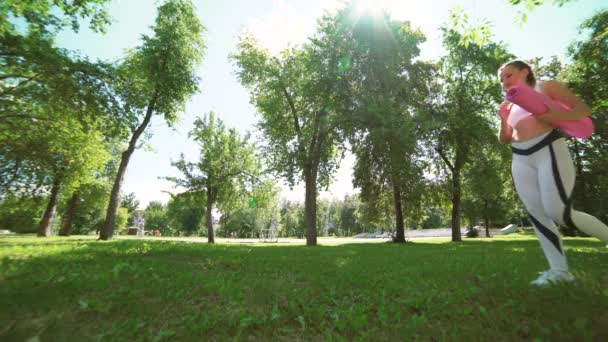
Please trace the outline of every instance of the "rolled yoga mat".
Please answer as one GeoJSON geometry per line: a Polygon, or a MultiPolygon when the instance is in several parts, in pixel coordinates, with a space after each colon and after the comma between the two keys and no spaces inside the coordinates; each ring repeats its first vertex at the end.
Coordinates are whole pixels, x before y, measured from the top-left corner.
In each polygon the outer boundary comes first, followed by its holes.
{"type": "MultiPolygon", "coordinates": [[[[541,115],[545,113],[550,109],[557,111],[565,112],[570,109],[564,104],[560,103],[524,84],[511,87],[507,90],[506,97],[507,101],[514,103],[535,115],[541,115]]],[[[552,125],[558,128],[562,131],[570,136],[577,138],[588,138],[594,133],[594,127],[592,121],[588,116],[577,120],[564,120],[552,122],[552,125]]]]}

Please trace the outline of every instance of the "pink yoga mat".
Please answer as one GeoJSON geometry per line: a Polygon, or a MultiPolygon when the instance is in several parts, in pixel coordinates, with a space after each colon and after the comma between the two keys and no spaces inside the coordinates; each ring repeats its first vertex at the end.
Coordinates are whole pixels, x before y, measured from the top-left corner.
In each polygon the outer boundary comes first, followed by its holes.
{"type": "MultiPolygon", "coordinates": [[[[550,109],[556,111],[564,112],[570,110],[567,106],[554,100],[543,94],[524,84],[520,84],[512,87],[507,90],[506,96],[506,100],[516,104],[533,114],[537,115],[541,115],[545,113],[550,109]]],[[[594,127],[592,121],[588,116],[577,120],[568,120],[556,121],[551,124],[570,136],[577,138],[588,138],[594,133],[594,127]]]]}

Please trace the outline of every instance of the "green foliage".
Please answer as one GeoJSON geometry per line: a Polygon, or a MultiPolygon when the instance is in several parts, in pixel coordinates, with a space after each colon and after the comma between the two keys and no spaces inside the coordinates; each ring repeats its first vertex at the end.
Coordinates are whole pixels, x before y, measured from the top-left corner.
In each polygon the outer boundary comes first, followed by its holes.
{"type": "Polygon", "coordinates": [[[53,40],[36,33],[31,33],[26,36],[7,34],[0,37],[0,111],[0,122],[9,125],[27,125],[32,123],[43,126],[51,125],[66,115],[77,118],[88,128],[94,124],[102,128],[110,135],[120,135],[119,125],[116,119],[120,107],[113,87],[116,71],[113,65],[101,62],[91,62],[86,58],[74,53],[56,47],[53,40]]]}
{"type": "Polygon", "coordinates": [[[12,31],[17,30],[13,21],[20,20],[24,20],[29,31],[47,33],[70,26],[72,30],[78,32],[80,25],[79,20],[86,18],[90,19],[90,28],[95,31],[103,32],[105,28],[111,21],[105,7],[108,0],[80,0],[76,1],[68,0],[3,0],[0,4],[0,36],[12,31]]]}
{"type": "Polygon", "coordinates": [[[151,201],[148,205],[144,211],[145,225],[145,230],[150,231],[155,230],[159,230],[163,236],[169,236],[173,235],[173,230],[171,226],[169,218],[167,214],[166,207],[161,202],[155,201],[151,201]]]}
{"type": "Polygon", "coordinates": [[[118,210],[114,228],[115,230],[120,232],[125,233],[128,225],[129,217],[128,209],[121,206],[118,210]]]}
{"type": "Polygon", "coordinates": [[[223,215],[220,220],[221,230],[218,234],[227,237],[235,236],[241,238],[245,238],[255,236],[255,234],[261,228],[258,222],[256,210],[255,208],[240,208],[223,215]]]}
{"type": "MultiPolygon", "coordinates": [[[[425,87],[428,65],[413,60],[420,54],[419,46],[425,39],[421,32],[412,28],[409,23],[392,20],[387,12],[380,16],[368,15],[360,16],[354,4],[338,14],[339,29],[344,31],[343,35],[349,37],[347,54],[352,57],[352,66],[343,76],[348,83],[349,95],[335,106],[345,115],[341,125],[347,136],[356,160],[353,185],[361,189],[361,199],[371,209],[382,202],[381,198],[392,198],[392,214],[398,234],[403,237],[403,214],[414,216],[419,214],[418,202],[424,190],[423,163],[419,160],[420,154],[417,144],[417,126],[412,114],[427,94],[425,87]]],[[[367,214],[374,215],[374,210],[368,210],[367,214]]],[[[376,209],[375,214],[379,215],[383,212],[376,209]]]]}
{"type": "Polygon", "coordinates": [[[287,237],[296,237],[301,238],[305,236],[306,228],[304,220],[304,207],[302,203],[296,202],[285,201],[281,204],[280,213],[281,217],[280,224],[280,231],[279,229],[280,236],[287,237]]]}
{"type": "Polygon", "coordinates": [[[19,197],[14,195],[10,195],[0,200],[0,229],[5,230],[9,230],[18,233],[34,233],[37,231],[39,222],[44,210],[44,199],[39,197],[33,197],[27,196],[19,197]]]}
{"type": "MultiPolygon", "coordinates": [[[[240,207],[248,200],[247,191],[248,182],[259,182],[260,164],[255,154],[255,147],[249,143],[249,135],[241,137],[235,129],[227,129],[221,119],[215,118],[215,113],[211,112],[203,118],[197,118],[194,123],[194,128],[189,134],[200,147],[200,155],[197,162],[187,162],[182,154],[180,160],[171,163],[183,174],[183,178],[167,177],[168,180],[175,182],[176,186],[186,187],[187,193],[198,194],[202,198],[198,201],[206,204],[207,233],[209,237],[209,242],[213,242],[213,234],[211,212],[214,207],[225,213],[240,207]]],[[[264,192],[255,192],[260,188],[252,187],[250,194],[255,196],[262,208],[267,199],[264,192]]]]}
{"type": "Polygon", "coordinates": [[[575,189],[575,206],[607,222],[608,218],[607,204],[605,195],[608,190],[608,179],[605,175],[608,167],[608,156],[605,152],[608,148],[608,10],[603,10],[584,21],[580,27],[581,33],[585,33],[585,38],[572,44],[569,49],[569,53],[572,59],[572,64],[566,67],[562,77],[567,83],[592,109],[591,117],[595,126],[595,134],[589,139],[571,141],[570,148],[577,171],[577,185],[575,189]]]}
{"type": "Polygon", "coordinates": [[[136,197],[134,193],[129,193],[129,194],[122,196],[121,197],[121,207],[127,208],[129,213],[130,214],[131,214],[137,210],[139,206],[140,202],[139,201],[136,197]]]}
{"type": "Polygon", "coordinates": [[[227,129],[221,119],[216,118],[215,113],[211,112],[203,118],[197,118],[194,123],[194,128],[189,134],[200,147],[200,155],[197,162],[187,162],[183,155],[177,162],[171,163],[183,174],[183,178],[167,177],[177,185],[184,187],[190,191],[196,191],[207,198],[207,206],[217,204],[222,211],[226,211],[236,207],[241,203],[245,202],[245,194],[247,183],[256,171],[254,146],[248,142],[249,136],[241,137],[235,129],[227,129]]]}
{"type": "Polygon", "coordinates": [[[193,4],[187,0],[167,0],[159,7],[153,30],[153,36],[142,35],[142,45],[128,52],[127,56],[121,61],[117,75],[117,88],[125,107],[126,119],[133,133],[143,123],[149,111],[153,111],[157,115],[162,115],[170,126],[176,121],[186,102],[198,89],[199,80],[195,73],[195,69],[202,59],[205,51],[205,44],[201,36],[205,29],[198,19],[193,4]]]}
{"type": "MultiPolygon", "coordinates": [[[[487,41],[480,45],[473,42],[467,45],[461,43],[463,33],[453,30],[461,24],[448,22],[442,29],[444,46],[448,54],[440,59],[431,84],[431,95],[419,112],[423,143],[427,146],[427,154],[433,161],[429,171],[433,172],[437,178],[437,183],[449,185],[448,190],[452,206],[452,228],[454,233],[453,240],[459,240],[460,216],[460,203],[462,195],[463,170],[483,148],[500,150],[495,134],[497,125],[495,109],[502,100],[502,95],[496,79],[496,72],[500,65],[512,57],[502,44],[487,41]]],[[[459,20],[457,15],[450,20],[459,20]]]]}
{"type": "Polygon", "coordinates": [[[360,206],[361,206],[359,198],[357,195],[345,195],[342,203],[338,211],[340,216],[338,222],[338,228],[337,235],[344,236],[350,236],[355,235],[361,232],[362,227],[359,221],[359,216],[358,211],[360,206]]]}
{"type": "Polygon", "coordinates": [[[127,168],[131,156],[137,147],[141,136],[151,136],[150,131],[144,135],[153,115],[162,115],[169,127],[175,123],[187,100],[198,91],[199,80],[194,71],[204,56],[205,45],[202,35],[205,29],[198,17],[191,0],[166,0],[158,8],[158,14],[152,29],[154,36],[142,35],[142,45],[128,52],[127,56],[121,60],[116,77],[115,86],[122,105],[120,122],[132,132],[127,149],[123,152],[120,165],[117,172],[108,207],[105,223],[100,235],[101,240],[111,239],[113,225],[119,200],[121,183],[127,168]]]}
{"type": "MultiPolygon", "coordinates": [[[[545,2],[545,0],[506,0],[513,6],[521,8],[518,12],[518,16],[515,18],[515,22],[518,22],[522,25],[527,22],[528,14],[535,10],[537,7],[542,6],[545,2]]],[[[568,3],[575,1],[573,0],[552,0],[552,4],[561,7],[568,3]]]]}
{"type": "Polygon", "coordinates": [[[251,100],[260,115],[259,127],[264,138],[264,154],[268,160],[270,170],[292,186],[304,180],[306,191],[305,207],[307,232],[307,244],[315,246],[317,229],[316,220],[316,199],[319,187],[327,187],[331,181],[331,176],[339,165],[340,149],[343,139],[338,128],[340,117],[335,105],[346,95],[347,85],[341,75],[348,65],[344,58],[343,49],[345,45],[335,27],[335,19],[328,15],[318,21],[317,31],[307,44],[283,51],[279,56],[274,57],[265,49],[260,47],[257,41],[250,35],[242,36],[235,53],[231,57],[238,69],[237,74],[242,84],[249,90],[251,100]]]}
{"type": "Polygon", "coordinates": [[[108,178],[81,185],[78,189],[80,200],[77,207],[76,215],[73,222],[73,234],[86,234],[92,231],[98,230],[103,222],[105,211],[109,198],[109,194],[111,185],[108,178]]]}
{"type": "Polygon", "coordinates": [[[470,227],[476,226],[481,220],[490,227],[499,220],[503,219],[508,208],[512,203],[504,195],[506,192],[504,186],[511,186],[510,167],[508,161],[504,159],[498,154],[496,150],[492,151],[496,146],[491,145],[480,151],[476,158],[468,164],[465,173],[463,185],[463,200],[462,207],[463,215],[468,218],[470,227]]]}
{"type": "Polygon", "coordinates": [[[206,199],[204,195],[194,192],[187,192],[172,196],[166,207],[166,214],[170,222],[170,226],[174,228],[176,232],[186,235],[191,235],[197,233],[203,226],[203,220],[205,216],[206,199]]]}
{"type": "Polygon", "coordinates": [[[264,150],[269,159],[271,170],[286,180],[289,184],[294,185],[305,179],[304,170],[308,162],[314,162],[312,167],[319,168],[318,184],[327,187],[332,172],[337,168],[335,141],[337,137],[332,125],[336,115],[329,105],[331,101],[327,92],[337,88],[337,70],[332,70],[334,66],[329,60],[319,61],[321,57],[315,45],[308,45],[299,49],[295,48],[283,51],[279,57],[272,57],[266,49],[262,48],[252,36],[242,36],[238,46],[238,52],[231,56],[238,68],[237,73],[242,84],[249,89],[251,98],[260,115],[259,126],[264,136],[266,144],[264,150]]]}

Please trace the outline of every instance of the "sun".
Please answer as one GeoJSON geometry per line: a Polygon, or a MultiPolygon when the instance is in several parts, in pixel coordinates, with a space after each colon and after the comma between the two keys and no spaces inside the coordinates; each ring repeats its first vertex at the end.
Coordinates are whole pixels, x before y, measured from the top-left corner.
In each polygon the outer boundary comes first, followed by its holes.
{"type": "Polygon", "coordinates": [[[386,11],[393,16],[401,17],[407,10],[409,1],[405,0],[354,0],[354,7],[356,12],[360,15],[379,15],[386,11]]]}
{"type": "Polygon", "coordinates": [[[355,0],[355,10],[360,14],[371,14],[376,15],[381,13],[383,9],[382,2],[386,2],[384,1],[372,0],[355,0]]]}

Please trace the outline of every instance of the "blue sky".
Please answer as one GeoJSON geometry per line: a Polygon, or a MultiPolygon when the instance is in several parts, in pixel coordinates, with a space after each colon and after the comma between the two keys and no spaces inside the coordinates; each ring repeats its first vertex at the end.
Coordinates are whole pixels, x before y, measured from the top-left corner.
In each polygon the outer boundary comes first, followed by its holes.
{"type": "MultiPolygon", "coordinates": [[[[227,56],[234,51],[239,34],[245,30],[252,31],[270,51],[275,53],[291,44],[298,44],[314,32],[317,18],[326,10],[332,10],[342,5],[340,0],[230,0],[214,1],[194,0],[200,20],[208,28],[204,36],[207,46],[206,56],[197,71],[202,80],[201,91],[190,99],[180,121],[173,129],[167,128],[161,118],[154,118],[151,127],[154,135],[149,142],[152,150],[138,149],[131,159],[123,185],[123,193],[134,192],[143,207],[151,200],[167,201],[169,196],[162,191],[175,191],[170,183],[157,177],[179,176],[170,163],[184,153],[187,159],[197,159],[198,151],[194,143],[186,137],[195,118],[213,110],[230,127],[234,127],[242,132],[253,131],[256,120],[255,109],[250,105],[248,94],[235,77],[234,68],[227,56]]],[[[521,58],[557,56],[566,61],[566,47],[578,37],[577,26],[597,10],[608,7],[603,0],[578,0],[561,8],[545,5],[535,10],[523,26],[512,23],[518,11],[504,0],[370,0],[370,5],[383,7],[391,11],[394,18],[408,20],[428,37],[422,48],[421,58],[429,60],[436,59],[443,53],[438,29],[447,19],[449,10],[456,5],[462,6],[472,19],[488,18],[492,23],[495,40],[505,42],[512,53],[521,58]]],[[[59,35],[58,42],[60,46],[79,51],[94,59],[115,60],[123,56],[125,50],[139,45],[141,34],[149,33],[155,18],[158,0],[112,0],[108,8],[114,21],[105,35],[93,33],[84,27],[79,33],[65,32],[59,35]]],[[[320,193],[322,198],[341,197],[352,191],[351,180],[353,157],[348,155],[343,162],[329,191],[320,193]]],[[[304,190],[302,184],[291,190],[284,185],[281,196],[288,199],[304,201],[304,190]]]]}

